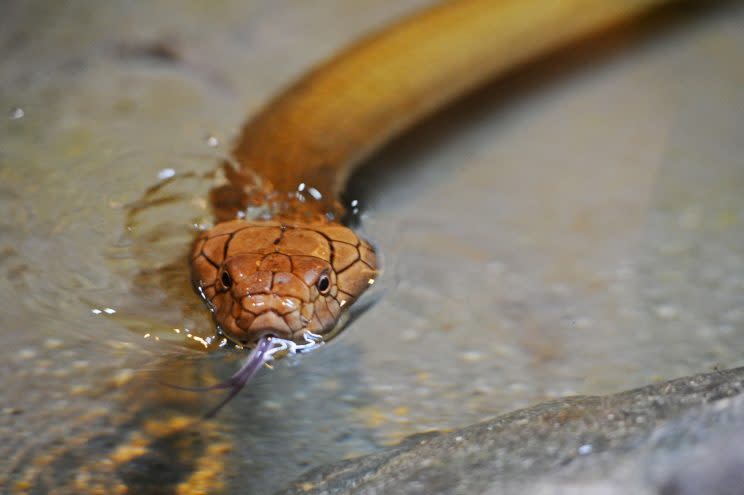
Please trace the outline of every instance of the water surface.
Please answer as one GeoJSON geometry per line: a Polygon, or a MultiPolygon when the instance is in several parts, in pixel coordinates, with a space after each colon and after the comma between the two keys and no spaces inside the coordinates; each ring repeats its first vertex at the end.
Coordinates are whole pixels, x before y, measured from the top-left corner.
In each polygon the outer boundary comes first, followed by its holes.
{"type": "Polygon", "coordinates": [[[145,192],[166,175],[207,174],[225,153],[242,120],[303,70],[362,32],[424,2],[328,2],[282,2],[151,2],[147,4],[9,2],[1,24],[0,118],[0,359],[4,380],[0,401],[0,482],[21,494],[35,487],[127,486],[146,491],[159,472],[161,488],[198,491],[201,486],[270,494],[310,467],[373,450],[415,432],[460,426],[545,399],[571,394],[601,394],[713,368],[741,365],[741,333],[744,329],[743,122],[744,114],[743,9],[733,4],[664,17],[562,54],[481,91],[390,146],[355,177],[352,194],[363,202],[365,232],[384,253],[383,301],[332,344],[292,365],[266,372],[213,422],[204,423],[196,436],[177,436],[172,425],[203,410],[220,397],[166,392],[160,381],[192,385],[230,375],[240,356],[199,350],[214,328],[190,287],[184,257],[196,224],[210,221],[204,194],[211,182],[184,176],[154,195],[175,200],[151,205],[145,192]],[[148,434],[170,440],[138,451],[148,434]]]}

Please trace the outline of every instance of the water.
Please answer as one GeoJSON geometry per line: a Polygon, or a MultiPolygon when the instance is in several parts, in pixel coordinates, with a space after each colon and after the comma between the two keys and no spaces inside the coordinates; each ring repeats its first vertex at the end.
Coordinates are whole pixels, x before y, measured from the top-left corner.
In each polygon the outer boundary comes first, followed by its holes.
{"type": "Polygon", "coordinates": [[[189,285],[184,257],[195,225],[210,220],[204,196],[210,181],[203,178],[227,152],[241,121],[280,87],[351,37],[421,2],[321,2],[308,6],[279,2],[225,2],[208,7],[163,1],[142,6],[81,2],[63,7],[34,2],[10,3],[1,22],[0,123],[0,327],[1,337],[0,484],[19,494],[39,486],[73,489],[75,482],[152,489],[142,477],[162,475],[162,485],[272,493],[312,466],[371,451],[415,432],[460,426],[554,396],[605,393],[711,368],[741,365],[744,282],[743,122],[744,94],[742,7],[733,5],[666,18],[567,54],[490,87],[419,128],[374,159],[354,180],[352,196],[361,202],[365,233],[384,253],[383,301],[330,346],[264,373],[213,421],[201,424],[195,437],[176,435],[171,429],[219,401],[220,394],[192,395],[167,390],[160,382],[194,385],[227,377],[239,364],[240,355],[204,352],[200,340],[210,337],[213,325],[189,285]],[[177,178],[155,196],[176,195],[173,203],[141,204],[147,190],[172,174],[177,178]]]}

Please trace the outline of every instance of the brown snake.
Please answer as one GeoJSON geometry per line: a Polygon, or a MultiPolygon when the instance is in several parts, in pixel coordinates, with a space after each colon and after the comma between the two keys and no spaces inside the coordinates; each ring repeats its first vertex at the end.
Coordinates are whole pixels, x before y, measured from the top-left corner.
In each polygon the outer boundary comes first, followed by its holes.
{"type": "Polygon", "coordinates": [[[407,18],[360,41],[318,67],[280,94],[244,126],[232,154],[239,167],[224,166],[229,183],[212,191],[212,201],[219,224],[199,236],[194,245],[191,261],[193,282],[211,310],[218,326],[230,341],[251,347],[262,337],[275,336],[302,344],[309,333],[322,338],[336,328],[343,313],[374,282],[378,267],[373,247],[337,221],[344,213],[338,197],[354,165],[394,137],[440,107],[499,74],[557,48],[623,21],[666,0],[458,0],[445,2],[407,18]]]}

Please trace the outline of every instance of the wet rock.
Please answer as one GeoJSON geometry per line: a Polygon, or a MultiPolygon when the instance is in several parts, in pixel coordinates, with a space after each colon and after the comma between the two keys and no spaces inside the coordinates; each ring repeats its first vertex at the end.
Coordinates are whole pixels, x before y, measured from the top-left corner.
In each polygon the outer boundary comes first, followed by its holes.
{"type": "Polygon", "coordinates": [[[744,438],[744,367],[682,378],[613,395],[600,397],[571,397],[536,405],[449,433],[416,436],[389,450],[309,471],[282,494],[390,493],[405,494],[450,493],[454,494],[499,493],[572,494],[576,493],[685,495],[702,493],[716,495],[744,493],[744,453],[740,439],[744,438]]]}

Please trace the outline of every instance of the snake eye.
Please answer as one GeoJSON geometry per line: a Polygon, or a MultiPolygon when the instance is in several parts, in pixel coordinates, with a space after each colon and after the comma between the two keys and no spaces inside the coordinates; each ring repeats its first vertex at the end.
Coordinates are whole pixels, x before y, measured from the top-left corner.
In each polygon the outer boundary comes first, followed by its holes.
{"type": "Polygon", "coordinates": [[[227,271],[223,271],[220,279],[224,287],[229,289],[232,285],[232,281],[231,277],[227,271]]]}
{"type": "Polygon", "coordinates": [[[328,275],[324,273],[319,278],[316,284],[317,289],[321,294],[325,294],[329,291],[330,287],[330,280],[328,275]]]}

